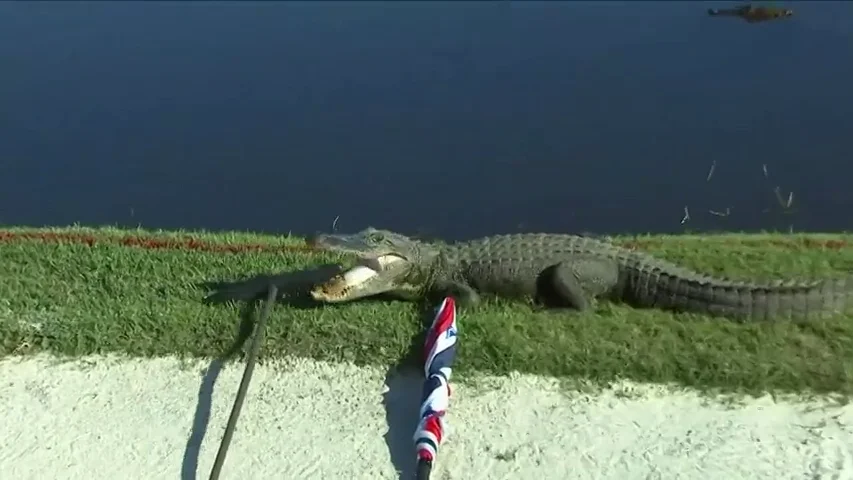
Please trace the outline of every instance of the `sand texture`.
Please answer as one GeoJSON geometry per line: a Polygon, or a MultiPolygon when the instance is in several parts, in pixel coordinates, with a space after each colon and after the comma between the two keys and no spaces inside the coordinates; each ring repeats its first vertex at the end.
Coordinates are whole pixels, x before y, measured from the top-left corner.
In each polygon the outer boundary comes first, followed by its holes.
{"type": "MultiPolygon", "coordinates": [[[[450,430],[433,474],[433,479],[748,479],[853,479],[853,407],[826,402],[788,403],[766,397],[732,405],[719,404],[696,395],[653,386],[623,385],[596,395],[574,393],[554,380],[521,375],[510,378],[487,378],[472,384],[455,382],[448,419],[450,430]]],[[[205,362],[181,362],[175,359],[133,360],[97,357],[62,364],[45,356],[7,359],[0,362],[0,401],[6,410],[0,416],[0,471],[6,479],[207,479],[242,373],[243,364],[216,365],[205,362]]],[[[257,367],[221,477],[225,479],[326,479],[330,478],[393,479],[410,474],[413,466],[412,435],[416,422],[420,383],[418,377],[352,366],[295,360],[257,367]]]]}

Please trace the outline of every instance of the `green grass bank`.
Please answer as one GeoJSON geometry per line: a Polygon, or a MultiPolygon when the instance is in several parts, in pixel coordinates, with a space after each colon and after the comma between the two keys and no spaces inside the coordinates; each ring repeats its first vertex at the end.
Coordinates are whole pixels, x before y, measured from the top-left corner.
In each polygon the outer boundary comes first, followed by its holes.
{"type": "MultiPolygon", "coordinates": [[[[298,271],[342,259],[305,250],[303,239],[239,233],[167,232],[106,229],[6,229],[0,231],[0,348],[3,355],[48,351],[70,356],[114,352],[138,355],[220,356],[234,341],[246,303],[204,304],[205,291],[200,282],[241,280],[256,275],[298,271]]],[[[513,371],[577,378],[603,383],[619,379],[661,382],[733,392],[822,392],[853,393],[853,318],[839,318],[808,323],[741,324],[724,320],[602,303],[594,314],[536,311],[525,305],[494,302],[460,317],[460,347],[456,371],[504,374],[513,371]]],[[[262,354],[265,358],[289,355],[388,366],[403,360],[416,362],[413,345],[423,327],[418,306],[392,300],[333,306],[277,306],[270,319],[262,354]]],[[[614,241],[710,273],[743,278],[812,277],[853,271],[853,235],[722,234],[703,236],[698,235],[618,237],[614,241]]]]}

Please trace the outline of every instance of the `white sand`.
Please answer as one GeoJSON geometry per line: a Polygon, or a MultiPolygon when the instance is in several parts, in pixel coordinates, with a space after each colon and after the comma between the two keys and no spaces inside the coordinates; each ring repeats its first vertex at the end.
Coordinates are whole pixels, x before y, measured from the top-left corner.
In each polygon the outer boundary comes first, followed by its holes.
{"type": "MultiPolygon", "coordinates": [[[[523,376],[489,381],[489,387],[456,385],[448,418],[452,430],[440,453],[433,479],[722,479],[853,479],[853,406],[776,403],[768,397],[737,407],[715,405],[689,394],[664,393],[663,388],[635,387],[642,395],[621,396],[613,392],[592,396],[568,393],[552,380],[523,376]]],[[[192,435],[193,425],[206,422],[205,408],[196,411],[200,399],[208,398],[209,387],[200,393],[206,363],[183,364],[171,359],[127,361],[102,358],[58,365],[42,358],[0,361],[0,401],[5,409],[0,416],[0,477],[12,479],[184,479],[208,477],[242,372],[242,365],[230,365],[222,370],[213,390],[209,427],[192,435]],[[200,452],[194,447],[203,436],[200,452]]],[[[383,371],[294,360],[290,365],[258,366],[222,474],[222,479],[396,479],[396,468],[411,472],[411,435],[415,424],[420,382],[416,377],[391,377],[389,394],[383,371]]]]}

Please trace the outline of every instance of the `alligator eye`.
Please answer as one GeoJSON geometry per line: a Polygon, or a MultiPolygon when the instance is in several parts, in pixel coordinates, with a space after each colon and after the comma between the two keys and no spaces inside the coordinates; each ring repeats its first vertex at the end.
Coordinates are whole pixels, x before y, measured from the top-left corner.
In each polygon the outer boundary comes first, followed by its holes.
{"type": "Polygon", "coordinates": [[[382,234],[376,233],[372,233],[369,237],[372,242],[375,243],[381,243],[384,241],[384,237],[382,234]]]}

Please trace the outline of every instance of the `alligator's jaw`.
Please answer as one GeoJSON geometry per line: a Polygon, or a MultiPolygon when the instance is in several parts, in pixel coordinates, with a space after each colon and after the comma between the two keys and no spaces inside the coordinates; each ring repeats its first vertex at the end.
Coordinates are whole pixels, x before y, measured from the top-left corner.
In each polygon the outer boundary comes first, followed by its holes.
{"type": "Polygon", "coordinates": [[[315,300],[330,303],[346,302],[387,293],[403,298],[415,298],[423,286],[409,283],[408,279],[413,268],[419,266],[423,261],[423,255],[417,242],[403,235],[370,227],[362,231],[352,234],[319,234],[307,242],[317,249],[358,256],[361,265],[352,269],[314,287],[310,293],[315,300]]]}
{"type": "Polygon", "coordinates": [[[407,268],[407,261],[402,257],[393,254],[374,257],[369,256],[362,258],[362,264],[337,275],[326,281],[315,286],[310,293],[315,300],[330,303],[338,303],[351,301],[394,291],[399,288],[398,280],[407,268]]]}

